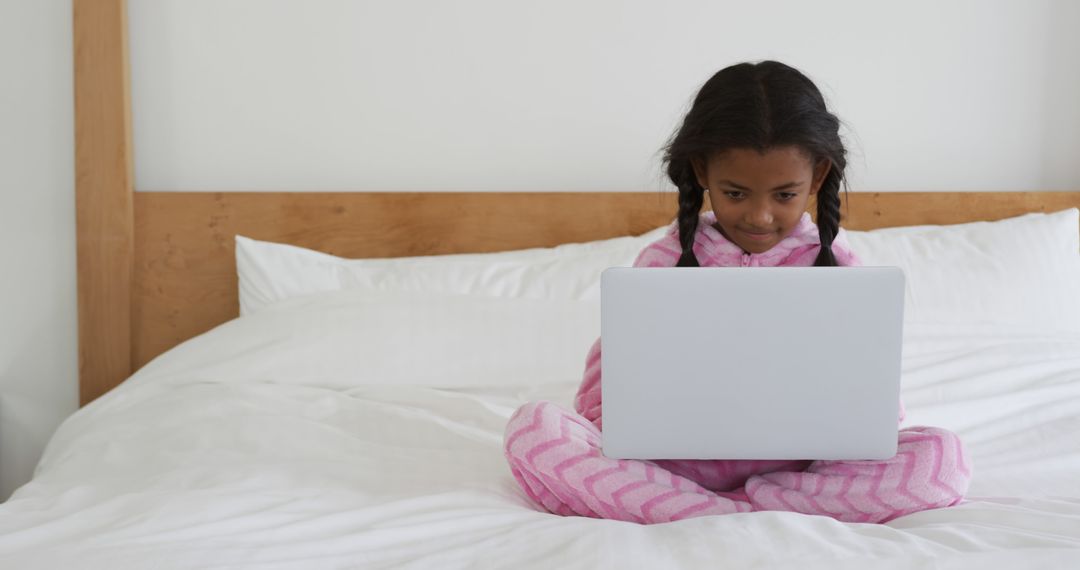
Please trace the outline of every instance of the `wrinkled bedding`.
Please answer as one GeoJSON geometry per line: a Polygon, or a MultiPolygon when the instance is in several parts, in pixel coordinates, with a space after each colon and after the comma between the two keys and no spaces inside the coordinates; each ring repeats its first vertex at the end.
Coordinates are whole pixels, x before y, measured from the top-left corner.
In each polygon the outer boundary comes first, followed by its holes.
{"type": "Polygon", "coordinates": [[[547,514],[531,504],[513,480],[502,454],[503,427],[516,406],[544,398],[569,405],[579,379],[563,377],[525,383],[499,383],[495,378],[460,387],[385,382],[323,367],[305,377],[303,358],[310,358],[316,342],[294,326],[286,333],[245,317],[196,338],[149,365],[124,384],[70,417],[54,435],[32,479],[0,507],[0,568],[194,568],[251,566],[265,568],[591,568],[620,566],[651,568],[749,567],[848,568],[1080,568],[1080,336],[976,327],[909,325],[905,331],[903,395],[909,413],[904,425],[933,424],[958,432],[972,453],[975,473],[968,500],[957,507],[913,514],[882,525],[840,523],[829,518],[774,512],[705,517],[652,526],[547,514]],[[276,376],[258,363],[275,362],[276,376]]]}

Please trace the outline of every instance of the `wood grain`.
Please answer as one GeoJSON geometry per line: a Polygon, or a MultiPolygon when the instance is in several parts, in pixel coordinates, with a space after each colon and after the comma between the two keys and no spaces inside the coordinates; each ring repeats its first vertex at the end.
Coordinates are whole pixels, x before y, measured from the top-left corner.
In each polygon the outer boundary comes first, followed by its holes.
{"type": "Polygon", "coordinates": [[[126,30],[126,10],[124,0],[73,0],[73,26],[75,115],[77,260],[79,346],[80,402],[86,404],[123,380],[132,373],[131,330],[131,291],[133,260],[133,177],[126,30]]]}
{"type": "MultiPolygon", "coordinates": [[[[1080,206],[1080,192],[1062,191],[1058,192],[894,192],[876,193],[850,192],[842,202],[842,226],[852,230],[867,230],[888,227],[931,224],[938,225],[997,220],[1033,212],[1052,212],[1080,206]]],[[[813,212],[813,201],[808,209],[813,212]]]]}
{"type": "MultiPolygon", "coordinates": [[[[261,240],[288,243],[350,258],[409,256],[510,250],[639,234],[671,221],[676,211],[674,193],[639,192],[617,193],[176,193],[139,192],[135,194],[136,239],[133,310],[133,358],[136,369],[165,350],[238,315],[237,281],[235,272],[234,235],[239,234],[261,240]]],[[[1080,192],[1020,192],[1016,193],[849,193],[842,209],[844,227],[861,230],[904,225],[941,224],[1000,219],[1026,213],[1080,207],[1080,192]]]]}

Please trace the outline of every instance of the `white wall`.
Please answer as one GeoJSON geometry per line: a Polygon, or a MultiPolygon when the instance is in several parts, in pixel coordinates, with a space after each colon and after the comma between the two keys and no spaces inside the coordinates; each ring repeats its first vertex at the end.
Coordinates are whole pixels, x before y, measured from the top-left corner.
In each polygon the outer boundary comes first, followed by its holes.
{"type": "Polygon", "coordinates": [[[774,58],[796,65],[816,80],[849,128],[854,190],[1039,190],[1080,188],[1080,106],[1080,48],[1076,2],[1069,0],[975,0],[879,2],[861,0],[742,2],[710,0],[551,0],[539,3],[490,0],[368,2],[350,0],[131,0],[137,189],[146,190],[648,190],[660,187],[658,152],[700,84],[719,68],[738,61],[774,58]]]}
{"type": "MultiPolygon", "coordinates": [[[[137,187],[154,190],[645,190],[661,187],[657,153],[699,85],[722,65],[746,59],[778,58],[804,69],[817,81],[850,129],[854,187],[858,190],[951,190],[1080,189],[1080,18],[1080,3],[1069,0],[912,2],[892,3],[846,0],[755,3],[688,0],[665,2],[603,0],[532,2],[492,0],[370,2],[338,0],[130,0],[137,187]]],[[[77,407],[77,372],[74,237],[70,0],[0,0],[0,499],[27,480],[54,426],[77,407]]]]}
{"type": "Polygon", "coordinates": [[[71,0],[0,0],[0,169],[0,500],[5,500],[15,488],[28,480],[45,444],[59,423],[77,408],[77,352],[74,219],[71,0]]]}

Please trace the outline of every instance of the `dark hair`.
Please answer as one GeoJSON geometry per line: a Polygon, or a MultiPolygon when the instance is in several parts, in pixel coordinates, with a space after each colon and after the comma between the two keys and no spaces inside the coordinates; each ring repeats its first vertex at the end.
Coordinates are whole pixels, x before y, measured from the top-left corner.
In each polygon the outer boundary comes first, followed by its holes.
{"type": "Polygon", "coordinates": [[[826,157],[833,163],[817,195],[817,222],[821,247],[814,266],[837,266],[831,245],[839,229],[840,217],[840,186],[845,183],[846,151],[838,134],[840,123],[838,118],[827,110],[824,98],[813,82],[798,70],[777,61],[763,61],[759,63],[741,63],[724,68],[715,74],[702,86],[681,126],[663,150],[668,176],[678,189],[678,225],[682,254],[676,266],[700,266],[692,250],[705,191],[695,176],[693,161],[703,162],[716,153],[735,148],[755,149],[761,152],[781,146],[796,146],[809,155],[813,164],[826,157]]]}

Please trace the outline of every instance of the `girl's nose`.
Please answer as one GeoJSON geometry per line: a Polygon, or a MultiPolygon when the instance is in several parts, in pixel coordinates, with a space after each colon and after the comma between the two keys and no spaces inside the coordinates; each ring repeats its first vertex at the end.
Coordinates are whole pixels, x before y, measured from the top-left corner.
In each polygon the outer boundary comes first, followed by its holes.
{"type": "Polygon", "coordinates": [[[760,228],[768,226],[772,224],[773,218],[770,211],[766,208],[759,208],[750,211],[747,221],[749,225],[760,228]]]}

